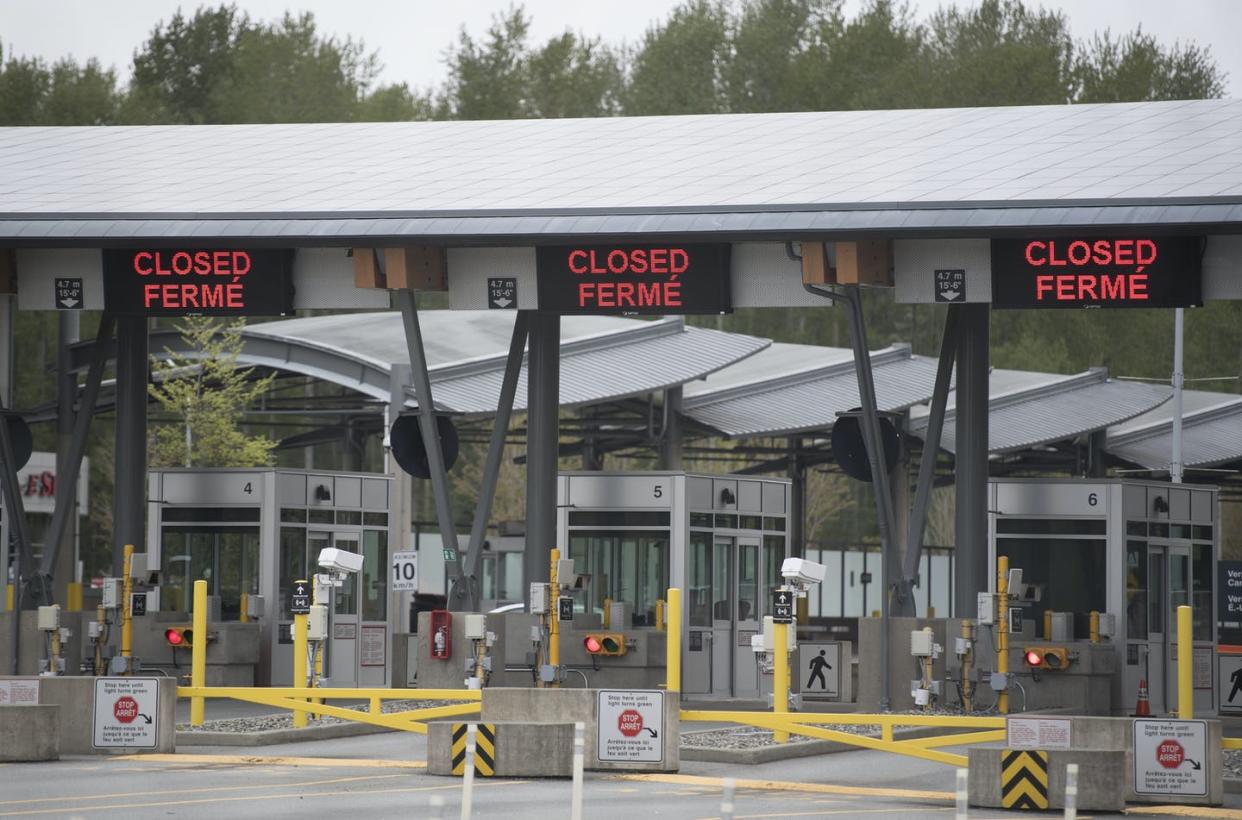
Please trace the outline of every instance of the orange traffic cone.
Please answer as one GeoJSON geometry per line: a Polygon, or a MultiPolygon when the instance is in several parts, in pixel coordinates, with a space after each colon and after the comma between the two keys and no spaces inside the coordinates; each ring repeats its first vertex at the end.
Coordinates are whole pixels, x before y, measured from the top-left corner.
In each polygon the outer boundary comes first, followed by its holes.
{"type": "Polygon", "coordinates": [[[1148,690],[1148,687],[1145,679],[1140,679],[1136,707],[1133,717],[1147,717],[1151,715],[1148,690]]]}

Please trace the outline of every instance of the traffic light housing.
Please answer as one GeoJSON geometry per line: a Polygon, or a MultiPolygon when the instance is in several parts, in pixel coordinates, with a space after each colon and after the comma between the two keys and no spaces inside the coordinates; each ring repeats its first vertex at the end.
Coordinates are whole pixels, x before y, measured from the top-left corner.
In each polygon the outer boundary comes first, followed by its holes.
{"type": "Polygon", "coordinates": [[[1067,668],[1071,661],[1068,649],[1064,647],[1027,647],[1024,651],[1024,660],[1028,668],[1049,671],[1061,671],[1067,668]]]}
{"type": "Polygon", "coordinates": [[[593,656],[620,656],[625,654],[627,650],[625,636],[620,633],[595,633],[586,635],[583,641],[583,647],[587,654],[593,656]]]}
{"type": "Polygon", "coordinates": [[[167,644],[174,648],[193,648],[193,631],[191,627],[187,626],[168,627],[164,631],[164,638],[167,644]]]}

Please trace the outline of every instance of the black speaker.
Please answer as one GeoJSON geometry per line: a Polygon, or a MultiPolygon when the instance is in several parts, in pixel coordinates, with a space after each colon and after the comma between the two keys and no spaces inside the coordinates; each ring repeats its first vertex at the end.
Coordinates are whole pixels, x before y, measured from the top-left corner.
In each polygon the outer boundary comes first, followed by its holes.
{"type": "Polygon", "coordinates": [[[15,463],[13,470],[21,470],[28,462],[33,452],[33,437],[30,427],[18,413],[6,412],[4,416],[11,442],[15,463]]]}
{"type": "MultiPolygon", "coordinates": [[[[392,426],[390,432],[390,445],[393,456],[404,471],[417,478],[425,479],[430,478],[429,461],[420,430],[418,416],[414,414],[399,416],[392,426]]],[[[436,415],[436,426],[446,471],[452,468],[456,461],[459,451],[459,438],[456,428],[449,417],[442,415],[436,415]]]]}
{"type": "MultiPolygon", "coordinates": [[[[833,455],[838,464],[847,475],[860,481],[871,482],[872,478],[860,417],[856,416],[843,416],[838,418],[833,426],[831,434],[831,443],[833,455]]],[[[883,444],[883,460],[887,470],[891,471],[899,459],[900,447],[899,435],[894,425],[888,418],[881,416],[879,420],[881,437],[883,444]]]]}

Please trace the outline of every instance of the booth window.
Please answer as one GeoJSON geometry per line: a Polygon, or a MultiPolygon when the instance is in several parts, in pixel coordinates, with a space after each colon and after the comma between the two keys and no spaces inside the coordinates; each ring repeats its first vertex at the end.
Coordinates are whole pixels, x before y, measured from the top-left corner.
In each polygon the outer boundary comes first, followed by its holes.
{"type": "Polygon", "coordinates": [[[255,594],[258,590],[259,529],[255,527],[226,527],[205,528],[183,527],[164,527],[162,533],[162,569],[165,580],[161,605],[164,611],[188,612],[192,598],[193,582],[200,579],[208,581],[208,594],[220,596],[222,620],[236,620],[240,615],[240,597],[242,593],[255,594]]]}
{"type": "Polygon", "coordinates": [[[759,618],[758,596],[759,584],[759,546],[752,544],[738,544],[739,561],[738,566],[739,575],[738,586],[737,621],[755,620],[759,618]]]}
{"type": "Polygon", "coordinates": [[[1212,583],[1213,565],[1211,544],[1195,544],[1192,548],[1192,591],[1193,639],[1197,641],[1212,641],[1212,620],[1215,612],[1212,583]]]}
{"type": "Polygon", "coordinates": [[[712,577],[713,619],[719,621],[731,621],[730,604],[730,567],[731,545],[726,541],[719,541],[714,543],[713,550],[712,577]]]}
{"type": "Polygon", "coordinates": [[[765,569],[765,583],[769,601],[775,589],[783,585],[784,581],[780,571],[785,557],[785,536],[765,535],[763,540],[765,569]]]}
{"type": "Polygon", "coordinates": [[[364,594],[362,620],[381,621],[386,619],[388,550],[387,545],[387,532],[378,530],[364,530],[363,535],[363,584],[364,594]]]}
{"type": "MultiPolygon", "coordinates": [[[[1089,630],[1089,614],[1092,610],[1103,612],[1107,609],[1106,578],[1106,542],[1105,538],[1031,537],[997,537],[997,554],[1009,557],[1009,567],[1023,569],[1023,583],[1043,586],[1042,600],[1035,602],[1026,610],[1025,617],[1042,624],[1044,610],[1074,613],[1074,635],[1086,636],[1089,630]]],[[[1048,531],[1043,526],[1037,530],[1048,531]]]]}
{"type": "Polygon", "coordinates": [[[687,598],[688,621],[690,626],[711,627],[711,534],[704,532],[692,532],[690,536],[690,556],[687,598]]]}
{"type": "Polygon", "coordinates": [[[280,531],[279,562],[279,599],[276,603],[275,611],[279,613],[282,620],[286,615],[286,609],[291,598],[292,584],[297,580],[310,580],[307,570],[306,530],[298,527],[282,527],[280,531]]]}
{"type": "Polygon", "coordinates": [[[570,531],[570,557],[574,558],[576,571],[591,575],[585,607],[602,616],[604,599],[627,603],[632,607],[632,624],[611,624],[618,629],[627,626],[654,626],[656,601],[664,598],[668,577],[668,534],[664,531],[600,531],[596,532],[570,531]]]}
{"type": "Polygon", "coordinates": [[[1147,547],[1144,541],[1129,540],[1126,545],[1126,634],[1133,640],[1137,639],[1146,640],[1148,632],[1148,606],[1147,602],[1148,590],[1148,572],[1147,547]]]}

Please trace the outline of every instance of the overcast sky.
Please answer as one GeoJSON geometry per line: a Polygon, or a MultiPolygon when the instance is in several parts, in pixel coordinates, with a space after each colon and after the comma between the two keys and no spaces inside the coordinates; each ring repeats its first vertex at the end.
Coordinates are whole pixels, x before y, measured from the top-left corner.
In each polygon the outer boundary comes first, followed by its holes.
{"type": "MultiPolygon", "coordinates": [[[[378,50],[385,66],[382,82],[405,82],[419,89],[438,84],[446,75],[442,54],[463,25],[475,35],[484,31],[493,15],[509,7],[509,0],[436,0],[236,0],[236,4],[257,18],[276,18],[288,9],[313,11],[323,32],[362,39],[371,50],[378,50]]],[[[0,0],[0,39],[6,52],[40,56],[50,60],[69,54],[80,60],[95,56],[127,78],[133,52],[159,20],[168,18],[180,4],[191,10],[203,3],[168,0],[0,0]]],[[[1210,47],[1217,62],[1226,73],[1230,97],[1242,93],[1242,0],[1029,0],[1034,5],[1060,8],[1068,14],[1074,36],[1081,39],[1106,28],[1122,33],[1140,25],[1166,43],[1191,41],[1210,47]]],[[[541,41],[568,28],[614,41],[636,41],[651,23],[663,19],[678,2],[670,0],[527,0],[522,4],[533,19],[534,41],[541,41]]],[[[920,18],[944,4],[941,0],[909,0],[920,18]]],[[[845,0],[848,14],[857,10],[863,0],[845,0]]],[[[976,5],[975,0],[959,0],[958,6],[976,5]]]]}

